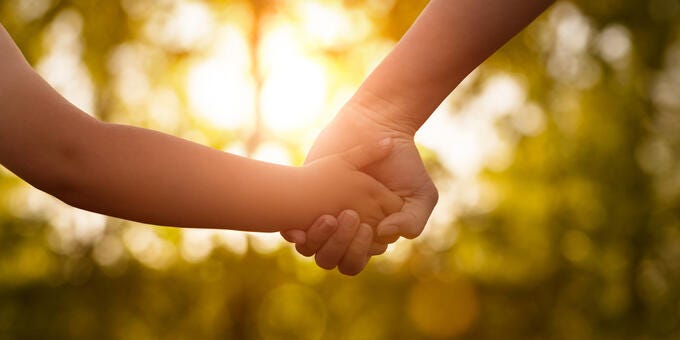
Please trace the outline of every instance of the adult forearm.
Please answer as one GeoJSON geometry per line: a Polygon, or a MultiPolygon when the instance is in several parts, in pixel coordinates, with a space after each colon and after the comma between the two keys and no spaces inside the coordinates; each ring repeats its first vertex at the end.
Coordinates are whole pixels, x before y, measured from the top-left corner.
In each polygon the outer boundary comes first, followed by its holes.
{"type": "Polygon", "coordinates": [[[352,112],[359,112],[378,122],[396,130],[413,135],[451,91],[475,68],[527,25],[551,4],[554,0],[433,0],[425,9],[417,20],[392,51],[371,74],[348,104],[352,112]]]}

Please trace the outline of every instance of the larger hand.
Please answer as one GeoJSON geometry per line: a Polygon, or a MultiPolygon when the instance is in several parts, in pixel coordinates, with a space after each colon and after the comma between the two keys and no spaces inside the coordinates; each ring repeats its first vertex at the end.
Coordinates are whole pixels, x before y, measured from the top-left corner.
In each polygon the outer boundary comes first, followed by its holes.
{"type": "MultiPolygon", "coordinates": [[[[345,107],[332,123],[321,133],[308,156],[308,162],[331,153],[341,152],[358,144],[367,143],[382,138],[391,137],[393,141],[393,147],[389,155],[382,160],[364,169],[368,173],[404,199],[405,203],[401,211],[390,215],[379,224],[377,230],[379,241],[383,243],[392,242],[397,239],[399,235],[409,238],[417,237],[422,231],[433,208],[437,201],[438,195],[435,187],[427,173],[410,134],[380,123],[363,115],[360,108],[345,107]]],[[[290,231],[282,234],[287,240],[298,242],[298,250],[304,255],[308,256],[318,251],[318,245],[311,248],[305,246],[305,234],[301,231],[290,231]]],[[[371,254],[378,254],[385,250],[385,246],[375,245],[372,249],[371,254]]],[[[333,231],[329,229],[325,235],[333,231]]],[[[318,256],[326,253],[319,253],[318,256]]]]}
{"type": "Polygon", "coordinates": [[[311,161],[329,154],[341,152],[359,144],[370,143],[375,140],[391,136],[394,144],[388,156],[364,169],[364,171],[374,177],[392,191],[404,199],[405,203],[401,211],[390,215],[377,226],[377,236],[385,240],[399,235],[409,238],[415,238],[421,233],[438,199],[438,193],[424,166],[411,135],[396,130],[372,120],[353,109],[349,112],[342,112],[318,137],[307,158],[307,162],[311,161]]]}

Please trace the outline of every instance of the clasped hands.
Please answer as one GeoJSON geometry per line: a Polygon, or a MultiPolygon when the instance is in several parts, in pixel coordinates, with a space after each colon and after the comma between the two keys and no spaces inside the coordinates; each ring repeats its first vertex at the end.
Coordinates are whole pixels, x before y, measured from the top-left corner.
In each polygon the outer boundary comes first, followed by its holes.
{"type": "Polygon", "coordinates": [[[388,245],[401,237],[412,239],[420,235],[438,199],[438,193],[426,170],[413,140],[413,135],[390,123],[379,122],[365,114],[359,109],[347,105],[320,134],[307,157],[306,164],[323,157],[345,151],[359,145],[387,138],[391,140],[392,146],[387,156],[376,162],[362,169],[402,199],[404,203],[399,211],[382,211],[382,220],[362,221],[358,213],[351,210],[345,210],[337,216],[324,215],[319,217],[310,227],[280,232],[288,242],[295,243],[297,251],[304,256],[315,256],[316,264],[325,269],[332,269],[337,266],[340,272],[347,275],[355,275],[362,271],[372,256],[384,253],[388,245]]]}

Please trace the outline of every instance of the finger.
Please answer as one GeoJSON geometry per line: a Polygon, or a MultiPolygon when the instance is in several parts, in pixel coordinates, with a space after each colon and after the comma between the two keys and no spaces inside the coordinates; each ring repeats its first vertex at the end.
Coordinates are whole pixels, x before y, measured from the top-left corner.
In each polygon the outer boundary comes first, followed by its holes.
{"type": "Polygon", "coordinates": [[[352,242],[347,249],[338,267],[339,271],[343,274],[353,276],[361,272],[368,262],[369,259],[368,252],[372,245],[373,233],[372,228],[366,223],[360,225],[356,234],[352,242]]]}
{"type": "Polygon", "coordinates": [[[327,240],[329,239],[336,229],[338,224],[335,217],[328,215],[323,215],[307,230],[306,237],[306,242],[303,244],[297,244],[296,247],[297,251],[301,254],[308,257],[314,255],[327,240]]]}
{"type": "Polygon", "coordinates": [[[421,234],[433,209],[438,199],[438,194],[433,185],[422,192],[406,198],[401,211],[388,216],[377,226],[376,233],[379,238],[389,237],[400,235],[410,239],[413,239],[421,234]]]}
{"type": "Polygon", "coordinates": [[[357,146],[349,150],[342,153],[342,158],[357,169],[363,168],[373,163],[382,159],[388,155],[392,147],[392,142],[390,138],[385,138],[378,142],[373,144],[357,146]]]}
{"type": "Polygon", "coordinates": [[[294,229],[281,231],[280,233],[283,238],[289,242],[294,243],[299,246],[305,244],[307,237],[307,233],[311,230],[318,229],[325,222],[329,219],[334,219],[334,217],[329,215],[323,215],[316,220],[309,228],[306,233],[304,230],[294,229]]]}
{"type": "MultiPolygon", "coordinates": [[[[376,235],[375,237],[374,235],[374,242],[390,245],[389,244],[396,242],[400,237],[399,233],[394,235],[383,236],[381,237],[376,235]]],[[[377,227],[376,230],[377,232],[377,227]]]]}
{"type": "Polygon", "coordinates": [[[384,254],[388,247],[388,244],[376,242],[374,241],[371,245],[371,246],[368,253],[370,257],[371,256],[379,255],[384,254]]]}
{"type": "Polygon", "coordinates": [[[285,230],[280,232],[281,236],[287,241],[291,243],[295,243],[296,245],[300,244],[304,244],[306,241],[306,234],[305,232],[301,230],[294,229],[292,230],[285,230]]]}
{"type": "Polygon", "coordinates": [[[346,250],[355,236],[359,226],[359,218],[357,213],[351,210],[347,210],[342,212],[338,218],[338,226],[335,232],[321,248],[317,253],[315,259],[317,264],[324,269],[332,269],[339,264],[346,250]]]}
{"type": "Polygon", "coordinates": [[[379,194],[378,199],[381,205],[382,210],[385,215],[389,215],[398,212],[403,208],[404,204],[404,200],[384,186],[382,186],[382,190],[380,190],[379,194]]]}

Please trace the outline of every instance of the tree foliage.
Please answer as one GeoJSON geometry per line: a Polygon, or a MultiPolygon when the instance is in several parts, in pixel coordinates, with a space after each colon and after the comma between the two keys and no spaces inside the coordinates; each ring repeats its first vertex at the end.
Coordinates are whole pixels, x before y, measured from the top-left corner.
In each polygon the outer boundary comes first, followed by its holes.
{"type": "MultiPolygon", "coordinates": [[[[493,133],[502,141],[504,162],[487,161],[474,178],[477,200],[442,200],[436,217],[421,240],[400,242],[386,255],[373,261],[362,275],[351,278],[324,271],[269,238],[145,226],[73,210],[37,192],[4,170],[0,170],[0,338],[77,338],[390,339],[449,338],[476,339],[577,338],[678,338],[680,332],[680,95],[680,4],[675,0],[630,1],[560,1],[473,73],[435,115],[465,118],[468,103],[476,103],[497,79],[511,79],[524,93],[523,103],[490,118],[493,133]]],[[[192,34],[170,28],[176,8],[194,13],[178,4],[198,4],[208,9],[215,23],[238,27],[248,45],[248,65],[257,99],[269,73],[259,62],[262,37],[276,17],[297,23],[296,1],[169,1],[7,0],[0,3],[0,19],[33,65],[61,92],[102,119],[157,129],[226,150],[242,141],[245,154],[254,154],[261,145],[274,143],[288,150],[294,164],[302,161],[306,145],[296,131],[279,132],[263,123],[261,108],[255,105],[252,122],[240,127],[219,127],[197,113],[186,85],[193,66],[214,44],[213,29],[192,34]],[[62,68],[65,73],[54,73],[49,60],[62,68]]],[[[411,24],[426,1],[314,1],[344,10],[352,28],[327,44],[310,38],[316,32],[298,31],[306,53],[327,67],[329,88],[322,114],[313,119],[323,123],[338,106],[336,95],[356,86],[385,51],[411,24]]],[[[440,190],[458,198],[469,179],[452,167],[441,149],[424,147],[422,152],[440,190]]],[[[503,92],[491,96],[502,103],[503,92]]]]}

